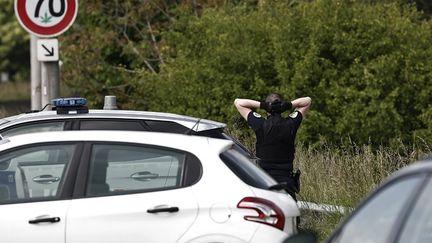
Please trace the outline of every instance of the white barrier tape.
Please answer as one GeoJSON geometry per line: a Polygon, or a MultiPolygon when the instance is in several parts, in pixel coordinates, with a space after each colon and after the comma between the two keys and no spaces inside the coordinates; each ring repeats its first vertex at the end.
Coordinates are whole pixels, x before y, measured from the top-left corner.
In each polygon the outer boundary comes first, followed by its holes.
{"type": "Polygon", "coordinates": [[[354,209],[341,206],[332,205],[326,204],[318,204],[310,202],[298,201],[297,203],[299,208],[302,209],[310,210],[314,211],[323,212],[338,213],[345,214],[350,212],[354,209]]]}

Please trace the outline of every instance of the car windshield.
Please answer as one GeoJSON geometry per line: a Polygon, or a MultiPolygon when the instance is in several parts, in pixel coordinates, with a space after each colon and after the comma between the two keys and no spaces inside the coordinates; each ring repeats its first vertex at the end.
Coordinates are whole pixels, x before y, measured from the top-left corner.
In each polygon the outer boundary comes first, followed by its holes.
{"type": "Polygon", "coordinates": [[[221,153],[220,157],[225,164],[243,181],[248,185],[262,189],[269,189],[278,183],[275,180],[263,170],[255,164],[253,160],[250,159],[246,156],[240,152],[232,148],[221,153]]]}

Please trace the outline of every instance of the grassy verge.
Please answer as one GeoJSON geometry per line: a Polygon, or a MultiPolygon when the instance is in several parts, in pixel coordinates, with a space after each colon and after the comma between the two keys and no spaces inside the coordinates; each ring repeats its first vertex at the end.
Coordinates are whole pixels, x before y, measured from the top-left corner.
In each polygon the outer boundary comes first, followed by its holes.
{"type": "MultiPolygon", "coordinates": [[[[318,149],[307,148],[299,146],[297,150],[295,164],[302,172],[301,180],[302,186],[298,199],[304,201],[336,205],[353,208],[374,189],[388,176],[395,171],[425,156],[425,154],[431,152],[430,148],[426,147],[421,149],[414,147],[409,147],[402,145],[395,149],[385,148],[373,149],[367,145],[352,147],[337,147],[323,146],[318,149]]],[[[303,216],[305,222],[300,226],[318,233],[320,241],[325,240],[345,215],[339,214],[329,214],[305,212],[303,216]]]]}
{"type": "Polygon", "coordinates": [[[23,100],[30,99],[30,86],[29,82],[9,82],[7,83],[0,83],[0,102],[4,101],[8,101],[23,100]]]}

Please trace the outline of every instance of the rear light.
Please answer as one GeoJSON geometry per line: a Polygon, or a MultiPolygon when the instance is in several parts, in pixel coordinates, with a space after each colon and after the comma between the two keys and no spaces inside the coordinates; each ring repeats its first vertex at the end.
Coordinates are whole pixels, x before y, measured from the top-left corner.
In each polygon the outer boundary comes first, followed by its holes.
{"type": "Polygon", "coordinates": [[[249,197],[244,198],[238,203],[237,208],[247,209],[251,209],[256,211],[259,215],[248,215],[244,216],[244,219],[250,221],[261,223],[275,227],[281,230],[283,230],[285,223],[285,217],[281,209],[272,202],[263,198],[249,197]]]}

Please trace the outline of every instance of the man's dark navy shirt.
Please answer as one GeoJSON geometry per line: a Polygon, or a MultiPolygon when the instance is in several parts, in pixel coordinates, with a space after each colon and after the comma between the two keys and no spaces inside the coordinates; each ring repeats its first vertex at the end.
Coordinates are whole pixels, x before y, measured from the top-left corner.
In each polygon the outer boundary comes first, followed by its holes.
{"type": "Polygon", "coordinates": [[[293,112],[289,116],[285,118],[278,114],[269,115],[267,119],[265,119],[255,112],[251,111],[248,115],[247,120],[248,124],[254,131],[256,135],[256,155],[260,160],[260,166],[272,176],[285,176],[290,174],[293,169],[293,163],[295,151],[295,139],[297,131],[302,121],[302,114],[297,111],[293,112]]]}

